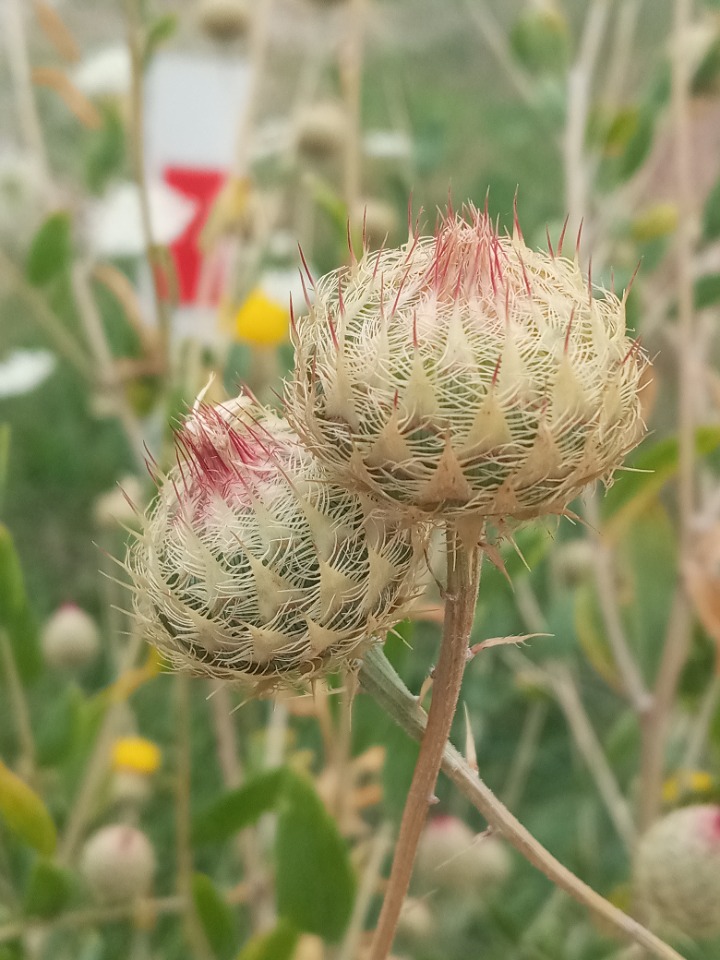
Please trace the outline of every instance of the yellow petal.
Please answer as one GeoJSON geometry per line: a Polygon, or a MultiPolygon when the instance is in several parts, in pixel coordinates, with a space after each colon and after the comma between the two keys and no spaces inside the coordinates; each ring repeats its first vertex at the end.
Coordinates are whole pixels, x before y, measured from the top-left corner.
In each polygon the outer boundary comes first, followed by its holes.
{"type": "Polygon", "coordinates": [[[274,346],[284,342],[288,338],[289,316],[289,309],[270,298],[261,288],[255,288],[236,313],[234,327],[234,334],[238,340],[259,346],[274,346]]]}
{"type": "Polygon", "coordinates": [[[153,742],[141,737],[127,737],[116,740],[112,752],[112,768],[117,771],[128,771],[148,775],[152,774],[159,768],[161,761],[161,753],[159,747],[153,742]]]}

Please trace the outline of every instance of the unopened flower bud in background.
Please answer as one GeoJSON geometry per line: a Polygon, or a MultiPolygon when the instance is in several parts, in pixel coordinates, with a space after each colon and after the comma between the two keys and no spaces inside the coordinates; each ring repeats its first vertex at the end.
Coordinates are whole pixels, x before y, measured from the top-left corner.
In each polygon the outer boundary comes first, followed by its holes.
{"type": "Polygon", "coordinates": [[[402,938],[416,942],[425,941],[433,935],[436,926],[435,919],[427,900],[415,897],[406,897],[402,909],[398,923],[398,935],[402,938]]]}
{"type": "Polygon", "coordinates": [[[156,860],[153,848],[145,834],[136,828],[125,824],[115,824],[101,829],[88,840],[81,854],[80,870],[94,897],[101,902],[110,903],[126,902],[149,895],[156,869],[156,860]]]}
{"type": "Polygon", "coordinates": [[[365,198],[358,202],[351,214],[351,219],[355,224],[362,225],[362,232],[366,246],[371,251],[393,242],[398,231],[398,218],[395,208],[385,201],[375,198],[365,198]]]}
{"type": "Polygon", "coordinates": [[[56,669],[71,670],[84,668],[97,657],[100,646],[100,636],[97,624],[91,616],[75,604],[68,603],[61,606],[44,624],[41,634],[41,642],[44,658],[49,667],[56,669]]]}
{"type": "Polygon", "coordinates": [[[426,889],[437,889],[471,896],[492,890],[502,885],[510,874],[512,865],[510,855],[503,841],[493,835],[477,835],[461,820],[453,816],[437,816],[428,821],[419,844],[416,865],[416,874],[419,882],[426,889]]]}
{"type": "Polygon", "coordinates": [[[233,41],[244,37],[250,27],[250,13],[245,0],[200,0],[196,12],[196,19],[202,31],[211,39],[220,43],[233,41]]]}
{"type": "Polygon", "coordinates": [[[575,538],[560,543],[556,546],[551,555],[551,562],[554,577],[559,587],[566,589],[573,589],[590,577],[594,568],[594,557],[596,548],[588,538],[575,538]]]}
{"type": "Polygon", "coordinates": [[[296,123],[296,138],[297,148],[300,154],[312,160],[324,160],[337,155],[343,150],[348,133],[348,121],[345,108],[341,100],[327,99],[308,105],[301,110],[296,123]]]}
{"type": "Polygon", "coordinates": [[[115,487],[100,495],[96,500],[93,507],[93,517],[96,524],[100,529],[114,532],[126,527],[134,528],[138,526],[143,503],[143,487],[139,479],[132,475],[127,475],[121,479],[115,487]]]}
{"type": "Polygon", "coordinates": [[[370,253],[316,282],[312,307],[295,323],[296,376],[287,389],[288,418],[335,481],[378,499],[389,513],[455,519],[468,516],[523,519],[564,511],[568,502],[596,477],[607,480],[643,434],[637,385],[645,362],[637,343],[625,336],[625,303],[611,292],[595,290],[575,261],[561,256],[561,251],[536,252],[525,245],[517,221],[513,236],[498,235],[488,214],[469,206],[464,216],[448,213],[432,238],[413,234],[403,247],[370,253]]]}
{"type": "Polygon", "coordinates": [[[635,891],[638,903],[647,913],[652,924],[671,933],[681,933],[693,939],[711,938],[720,934],[720,805],[697,805],[677,809],[655,822],[639,841],[635,865],[635,891]]]}
{"type": "Polygon", "coordinates": [[[217,678],[254,680],[260,688],[315,675],[355,658],[374,638],[384,638],[387,630],[402,618],[415,592],[415,534],[392,524],[378,523],[359,498],[329,483],[320,465],[301,445],[287,423],[269,411],[242,399],[214,408],[199,406],[180,430],[177,440],[178,462],[162,486],[141,535],[129,555],[129,566],[135,582],[135,607],[149,637],[175,665],[217,678]]]}

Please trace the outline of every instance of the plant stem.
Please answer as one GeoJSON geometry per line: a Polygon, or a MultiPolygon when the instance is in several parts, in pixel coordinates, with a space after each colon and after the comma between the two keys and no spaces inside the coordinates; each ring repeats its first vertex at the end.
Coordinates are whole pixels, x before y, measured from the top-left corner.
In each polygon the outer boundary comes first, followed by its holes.
{"type": "Polygon", "coordinates": [[[20,749],[20,762],[19,767],[23,777],[32,780],[35,774],[36,758],[35,743],[32,728],[30,710],[26,699],[24,690],[8,635],[4,630],[0,629],[0,661],[4,668],[10,703],[15,722],[17,738],[20,749]]]}
{"type": "MultiPolygon", "coordinates": [[[[454,747],[446,742],[442,757],[442,769],[460,791],[499,833],[526,859],[556,885],[614,929],[625,938],[640,944],[661,960],[683,960],[682,956],[640,924],[599,895],[562,864],[533,837],[492,792],[454,747]]],[[[367,653],[360,670],[360,680],[365,689],[411,738],[422,741],[430,720],[387,660],[381,649],[376,647],[367,653]]]]}
{"type": "Polygon", "coordinates": [[[443,634],[438,663],[434,672],[433,694],[426,728],[423,732],[420,750],[405,806],[386,894],[370,951],[369,960],[385,960],[391,949],[399,917],[411,878],[417,847],[433,796],[441,762],[455,712],[468,655],[468,643],[473,623],[478,594],[481,559],[480,547],[467,548],[454,526],[448,525],[446,532],[447,544],[447,596],[443,634]]]}

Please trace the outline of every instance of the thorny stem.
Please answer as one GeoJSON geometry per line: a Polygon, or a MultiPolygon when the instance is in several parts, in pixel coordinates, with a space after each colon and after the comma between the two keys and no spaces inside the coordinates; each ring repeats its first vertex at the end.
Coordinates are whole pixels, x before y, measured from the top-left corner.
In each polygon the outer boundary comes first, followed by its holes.
{"type": "MultiPolygon", "coordinates": [[[[662,960],[684,960],[681,955],[640,924],[606,900],[564,866],[530,834],[494,794],[456,749],[446,742],[442,757],[442,770],[461,792],[486,819],[490,826],[496,830],[527,860],[556,885],[627,939],[640,945],[662,960]]],[[[379,648],[373,648],[366,655],[360,669],[360,679],[364,688],[410,737],[416,740],[423,740],[429,719],[415,698],[405,686],[379,648]]]]}
{"type": "MultiPolygon", "coordinates": [[[[674,128],[675,172],[679,215],[676,246],[678,300],[679,366],[679,467],[678,496],[681,552],[687,549],[691,531],[694,503],[695,452],[694,448],[693,373],[695,326],[693,312],[693,239],[695,227],[689,106],[691,73],[687,52],[687,37],[692,21],[692,0],[675,0],[673,21],[672,108],[674,128]]],[[[690,648],[692,615],[682,582],[679,578],[655,687],[653,709],[643,728],[641,783],[639,820],[641,829],[647,828],[658,814],[668,724],[680,676],[690,648]]]]}
{"type": "Polygon", "coordinates": [[[447,596],[443,634],[438,663],[434,671],[433,694],[426,727],[423,731],[420,750],[405,805],[388,886],[370,951],[369,960],[385,960],[392,946],[400,913],[410,882],[418,844],[433,796],[439,770],[455,712],[468,655],[468,644],[476,608],[482,555],[479,547],[467,548],[454,525],[448,525],[446,532],[447,546],[447,596]]]}

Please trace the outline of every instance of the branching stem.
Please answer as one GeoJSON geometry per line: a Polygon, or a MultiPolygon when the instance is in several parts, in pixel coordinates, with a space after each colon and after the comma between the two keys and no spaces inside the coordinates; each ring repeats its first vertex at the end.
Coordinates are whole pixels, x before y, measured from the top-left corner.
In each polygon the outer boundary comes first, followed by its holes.
{"type": "Polygon", "coordinates": [[[405,806],[386,894],[370,952],[370,960],[384,960],[389,955],[403,903],[408,890],[418,844],[433,795],[456,707],[468,655],[468,643],[473,623],[478,592],[482,551],[477,547],[467,548],[454,527],[447,526],[447,597],[443,635],[438,663],[434,672],[433,695],[426,727],[423,732],[420,750],[405,806]]]}

